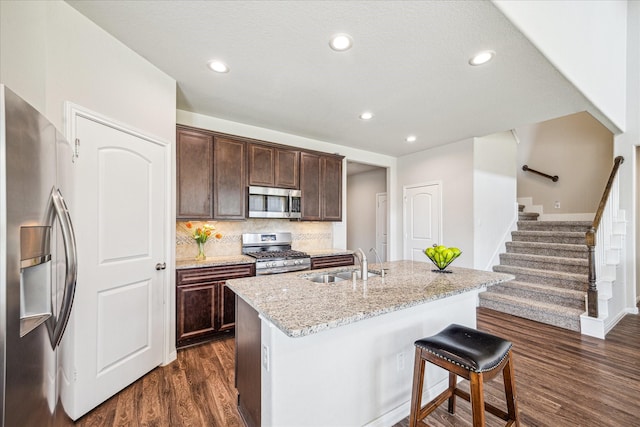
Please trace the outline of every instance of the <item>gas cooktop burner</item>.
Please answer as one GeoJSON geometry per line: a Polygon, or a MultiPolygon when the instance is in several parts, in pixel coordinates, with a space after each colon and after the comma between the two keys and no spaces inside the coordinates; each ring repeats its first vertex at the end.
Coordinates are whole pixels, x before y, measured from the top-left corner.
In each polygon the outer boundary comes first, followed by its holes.
{"type": "Polygon", "coordinates": [[[310,256],[302,251],[291,250],[291,233],[263,233],[261,234],[243,234],[242,239],[242,253],[256,259],[256,275],[272,274],[306,270],[310,269],[310,256]]]}
{"type": "Polygon", "coordinates": [[[269,259],[282,258],[286,259],[301,258],[309,257],[306,253],[298,251],[293,250],[275,251],[265,251],[249,252],[245,254],[253,257],[257,259],[269,259]]]}

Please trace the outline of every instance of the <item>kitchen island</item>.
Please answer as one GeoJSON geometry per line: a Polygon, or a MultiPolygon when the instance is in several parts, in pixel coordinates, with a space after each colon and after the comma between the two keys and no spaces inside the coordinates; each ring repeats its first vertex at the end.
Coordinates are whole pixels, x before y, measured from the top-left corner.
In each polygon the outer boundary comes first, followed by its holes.
{"type": "MultiPolygon", "coordinates": [[[[371,265],[370,272],[385,268],[386,276],[318,284],[309,279],[328,272],[351,271],[354,267],[339,268],[229,280],[227,284],[236,294],[236,383],[239,393],[238,406],[248,426],[389,426],[408,415],[413,373],[414,341],[437,332],[452,322],[475,328],[477,295],[484,287],[513,279],[512,275],[450,267],[451,273],[434,273],[431,264],[407,261],[371,265]]],[[[428,401],[447,386],[446,372],[429,365],[427,369],[424,398],[428,401]]]]}

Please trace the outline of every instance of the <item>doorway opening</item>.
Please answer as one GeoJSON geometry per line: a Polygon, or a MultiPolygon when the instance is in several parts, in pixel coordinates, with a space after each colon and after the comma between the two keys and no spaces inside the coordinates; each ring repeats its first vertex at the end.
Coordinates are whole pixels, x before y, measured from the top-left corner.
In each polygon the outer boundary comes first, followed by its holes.
{"type": "Polygon", "coordinates": [[[361,247],[372,262],[379,262],[374,252],[377,252],[377,257],[383,262],[388,259],[387,233],[388,225],[388,205],[386,201],[387,187],[387,168],[347,160],[347,181],[346,185],[347,205],[347,248],[354,250],[361,247]]]}

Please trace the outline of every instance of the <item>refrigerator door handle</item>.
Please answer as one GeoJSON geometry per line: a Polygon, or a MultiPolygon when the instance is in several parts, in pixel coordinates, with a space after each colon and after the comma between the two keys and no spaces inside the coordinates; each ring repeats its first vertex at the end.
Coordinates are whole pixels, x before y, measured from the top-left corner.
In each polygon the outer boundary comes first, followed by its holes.
{"type": "Polygon", "coordinates": [[[63,197],[60,191],[54,187],[51,194],[51,205],[49,209],[49,224],[53,227],[56,216],[60,222],[65,253],[65,262],[66,266],[64,290],[60,311],[55,318],[55,324],[47,323],[52,348],[54,348],[59,344],[71,314],[77,278],[77,253],[75,235],[69,212],[63,197]]]}

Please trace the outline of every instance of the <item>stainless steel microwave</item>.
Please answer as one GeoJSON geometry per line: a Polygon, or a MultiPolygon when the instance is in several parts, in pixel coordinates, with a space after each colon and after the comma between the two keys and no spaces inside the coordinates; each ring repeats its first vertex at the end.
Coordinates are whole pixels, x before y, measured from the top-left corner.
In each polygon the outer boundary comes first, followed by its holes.
{"type": "Polygon", "coordinates": [[[249,188],[249,218],[279,218],[294,219],[301,218],[301,190],[251,186],[249,188]]]}

